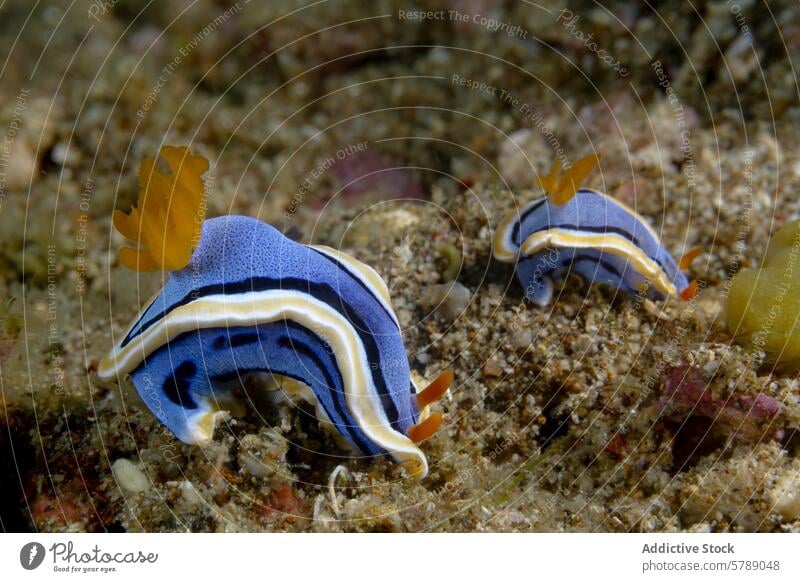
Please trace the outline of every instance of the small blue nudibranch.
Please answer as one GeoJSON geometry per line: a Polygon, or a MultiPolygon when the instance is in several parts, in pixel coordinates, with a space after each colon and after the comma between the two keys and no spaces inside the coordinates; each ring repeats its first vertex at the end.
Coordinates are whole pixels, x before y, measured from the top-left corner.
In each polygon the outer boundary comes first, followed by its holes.
{"type": "MultiPolygon", "coordinates": [[[[427,459],[417,444],[432,434],[441,422],[441,413],[429,413],[429,405],[447,390],[453,374],[446,371],[421,393],[412,382],[401,332],[385,283],[374,269],[335,249],[296,243],[262,221],[242,216],[224,216],[203,221],[199,243],[184,268],[172,272],[162,290],[147,304],[101,364],[97,373],[107,379],[130,373],[140,396],[155,416],[185,443],[203,443],[211,440],[218,415],[231,404],[230,388],[244,373],[259,371],[274,375],[276,387],[313,404],[320,421],[364,455],[389,454],[420,478],[427,473],[427,459]]],[[[125,233],[135,231],[120,222],[125,233]]],[[[148,215],[146,209],[130,216],[148,215]]],[[[147,265],[160,262],[147,257],[147,265]]]]}
{"type": "Polygon", "coordinates": [[[529,300],[544,307],[552,300],[554,278],[572,269],[590,282],[607,284],[631,294],[637,294],[646,284],[648,296],[655,298],[678,295],[687,300],[696,292],[696,282],[689,283],[682,271],[698,252],[689,252],[678,264],[660,242],[656,233],[640,215],[620,202],[594,190],[577,188],[580,183],[599,160],[595,155],[580,160],[559,180],[560,162],[554,163],[550,175],[538,178],[547,196],[531,202],[506,217],[499,225],[493,247],[494,257],[499,261],[516,263],[516,273],[529,300]]]}

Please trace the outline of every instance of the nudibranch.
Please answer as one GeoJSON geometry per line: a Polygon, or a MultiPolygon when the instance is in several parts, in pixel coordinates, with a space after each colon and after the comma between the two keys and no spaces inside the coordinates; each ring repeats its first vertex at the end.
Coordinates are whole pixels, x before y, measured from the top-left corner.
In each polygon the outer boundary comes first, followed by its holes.
{"type": "Polygon", "coordinates": [[[548,176],[539,176],[539,182],[545,192],[545,197],[531,202],[504,218],[498,227],[493,246],[493,255],[498,261],[516,263],[516,273],[528,299],[543,307],[552,300],[554,278],[568,271],[574,271],[590,282],[604,283],[632,294],[640,293],[645,287],[647,296],[655,298],[677,295],[688,300],[696,293],[696,282],[690,283],[682,272],[699,253],[698,249],[688,252],[678,264],[660,242],[656,233],[646,220],[624,204],[598,191],[580,188],[580,184],[599,161],[596,155],[580,159],[559,178],[561,165],[556,159],[548,176]]]}
{"type": "MultiPolygon", "coordinates": [[[[153,414],[183,442],[200,444],[210,441],[218,416],[231,408],[231,387],[247,372],[267,372],[275,380],[274,387],[312,403],[319,421],[363,455],[388,454],[406,466],[410,474],[422,478],[427,472],[427,458],[418,445],[434,433],[443,419],[439,412],[430,412],[430,406],[448,390],[453,372],[445,371],[424,390],[419,392],[411,378],[400,327],[391,303],[387,286],[374,269],[344,253],[328,247],[301,244],[290,239],[270,225],[246,216],[225,216],[204,220],[197,240],[187,236],[203,198],[181,190],[208,168],[183,149],[165,152],[172,175],[158,174],[158,182],[145,185],[149,204],[160,213],[152,222],[175,223],[179,237],[146,235],[147,217],[136,216],[140,230],[126,223],[121,230],[126,237],[148,243],[146,248],[129,251],[138,261],[127,260],[122,263],[140,269],[160,265],[171,271],[163,288],[149,301],[100,365],[98,375],[108,379],[130,373],[137,390],[153,414]],[[151,197],[171,195],[182,200],[151,203],[151,197]],[[185,258],[183,266],[172,259],[185,258]]],[[[155,172],[151,162],[144,173],[155,172]]]]}

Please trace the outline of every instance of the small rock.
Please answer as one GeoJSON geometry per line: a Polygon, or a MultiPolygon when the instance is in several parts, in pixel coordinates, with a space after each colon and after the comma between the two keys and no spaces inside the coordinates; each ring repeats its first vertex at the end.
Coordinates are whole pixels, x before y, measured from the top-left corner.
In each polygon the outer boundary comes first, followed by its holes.
{"type": "Polygon", "coordinates": [[[300,508],[300,503],[292,487],[288,485],[282,485],[273,489],[270,493],[268,497],[269,502],[274,510],[293,516],[299,514],[300,508]]]}
{"type": "Polygon", "coordinates": [[[149,490],[151,486],[151,482],[147,476],[137,464],[127,459],[122,458],[115,461],[111,467],[113,475],[121,488],[126,492],[132,494],[140,493],[149,490]]]}
{"type": "Polygon", "coordinates": [[[487,377],[491,377],[496,378],[502,376],[502,370],[499,364],[493,359],[489,359],[483,367],[483,375],[487,377]]]}
{"type": "Polygon", "coordinates": [[[51,160],[56,164],[62,166],[73,166],[77,164],[80,158],[80,155],[74,144],[70,149],[68,142],[61,141],[54,145],[50,153],[51,160]]]}
{"type": "Polygon", "coordinates": [[[288,447],[286,440],[276,433],[268,431],[262,431],[261,433],[245,435],[242,439],[237,456],[238,463],[247,473],[256,478],[264,478],[275,472],[277,465],[283,463],[288,447]]]}
{"type": "Polygon", "coordinates": [[[179,486],[181,497],[187,506],[195,506],[201,504],[203,500],[202,495],[190,481],[182,481],[179,486]]]}
{"type": "Polygon", "coordinates": [[[775,510],[787,519],[793,521],[800,518],[800,472],[789,470],[778,481],[775,487],[771,493],[771,499],[775,510]]]}
{"type": "Polygon", "coordinates": [[[454,320],[465,310],[469,303],[471,296],[470,292],[465,286],[458,282],[454,282],[446,284],[430,286],[424,293],[420,301],[423,306],[430,307],[435,307],[436,311],[442,315],[445,319],[454,320]]]}
{"type": "Polygon", "coordinates": [[[253,505],[253,509],[256,515],[265,517],[273,521],[283,521],[281,520],[293,521],[300,515],[301,507],[300,501],[297,496],[293,488],[287,484],[282,484],[273,488],[269,493],[264,502],[256,501],[253,505]]]}
{"type": "Polygon", "coordinates": [[[12,146],[12,152],[8,166],[6,170],[6,185],[9,190],[25,191],[38,176],[36,171],[37,165],[37,161],[35,156],[31,149],[24,143],[19,143],[12,146]]]}
{"type": "Polygon", "coordinates": [[[580,334],[573,340],[573,350],[578,353],[584,355],[593,354],[597,349],[597,341],[587,334],[580,334]]]}
{"type": "Polygon", "coordinates": [[[270,470],[264,462],[256,458],[249,453],[240,453],[238,457],[238,462],[245,470],[250,475],[257,478],[262,478],[266,477],[270,474],[270,470]]]}
{"type": "Polygon", "coordinates": [[[735,83],[740,84],[749,80],[759,64],[759,55],[753,49],[752,37],[748,35],[742,34],[733,42],[726,52],[725,59],[725,63],[732,79],[735,83]]]}
{"type": "Polygon", "coordinates": [[[529,347],[533,341],[533,335],[530,329],[521,329],[516,333],[512,334],[510,339],[512,347],[518,350],[525,349],[529,347]]]}

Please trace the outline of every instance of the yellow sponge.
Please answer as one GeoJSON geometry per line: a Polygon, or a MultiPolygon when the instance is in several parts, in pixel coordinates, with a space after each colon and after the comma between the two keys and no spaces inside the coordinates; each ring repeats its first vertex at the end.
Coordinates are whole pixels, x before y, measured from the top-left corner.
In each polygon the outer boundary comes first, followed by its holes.
{"type": "Polygon", "coordinates": [[[791,372],[800,370],[800,221],[786,224],[773,235],[761,268],[743,269],[733,278],[726,308],[726,317],[729,329],[740,344],[763,350],[767,356],[767,363],[775,365],[780,371],[791,372]]]}

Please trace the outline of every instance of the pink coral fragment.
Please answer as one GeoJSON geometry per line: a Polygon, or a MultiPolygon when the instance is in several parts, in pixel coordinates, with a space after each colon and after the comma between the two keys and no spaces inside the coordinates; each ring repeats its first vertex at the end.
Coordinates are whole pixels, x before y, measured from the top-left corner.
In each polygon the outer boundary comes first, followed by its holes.
{"type": "Polygon", "coordinates": [[[746,395],[735,398],[714,398],[711,390],[700,369],[695,366],[679,366],[666,369],[664,374],[665,384],[664,395],[659,402],[662,413],[673,420],[683,420],[691,416],[707,417],[719,425],[728,428],[746,438],[764,436],[772,430],[774,437],[780,433],[770,424],[780,413],[783,406],[772,396],[761,393],[754,396],[746,395]]]}

